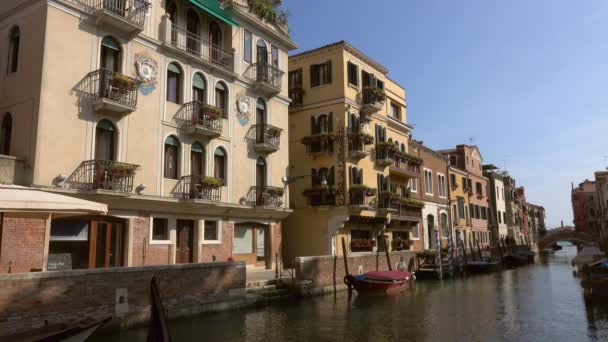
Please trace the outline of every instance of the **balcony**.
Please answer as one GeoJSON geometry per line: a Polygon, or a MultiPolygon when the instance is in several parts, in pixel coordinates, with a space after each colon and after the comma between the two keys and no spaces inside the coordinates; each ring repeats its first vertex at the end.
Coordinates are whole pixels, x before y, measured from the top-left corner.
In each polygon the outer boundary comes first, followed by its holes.
{"type": "Polygon", "coordinates": [[[139,170],[139,165],[130,164],[105,160],[90,160],[82,162],[79,166],[68,178],[65,183],[71,189],[82,191],[90,191],[103,190],[115,192],[129,193],[132,192],[135,172],[139,170]]]}
{"type": "Polygon", "coordinates": [[[237,77],[234,73],[234,52],[225,50],[220,47],[209,42],[203,39],[199,36],[191,33],[184,29],[172,24],[168,16],[163,16],[161,22],[161,30],[162,28],[161,41],[165,47],[188,58],[205,65],[210,68],[226,72],[232,77],[237,77]]]}
{"type": "Polygon", "coordinates": [[[386,97],[383,89],[376,87],[365,87],[362,92],[362,106],[361,110],[364,114],[370,115],[377,112],[381,110],[385,102],[386,97]]]}
{"type": "Polygon", "coordinates": [[[390,173],[392,173],[406,177],[420,177],[420,166],[422,162],[421,159],[403,152],[394,152],[393,156],[394,162],[389,169],[390,173]]]}
{"type": "Polygon", "coordinates": [[[201,200],[218,202],[221,201],[221,188],[224,182],[220,179],[198,175],[182,176],[178,183],[172,192],[172,193],[176,198],[190,200],[201,200]]]}
{"type": "Polygon", "coordinates": [[[291,106],[299,106],[303,105],[303,97],[305,92],[303,88],[301,87],[295,87],[289,89],[289,97],[291,100],[291,106]]]}
{"type": "Polygon", "coordinates": [[[282,76],[285,73],[277,67],[267,63],[259,62],[250,65],[245,73],[245,77],[253,82],[253,90],[257,93],[269,97],[275,96],[276,94],[280,93],[281,89],[282,76]]]}
{"type": "Polygon", "coordinates": [[[146,14],[150,5],[149,1],[143,0],[94,0],[92,4],[95,12],[96,24],[101,26],[110,28],[129,35],[135,35],[142,31],[144,26],[146,14]]]}
{"type": "Polygon", "coordinates": [[[250,206],[257,207],[261,207],[280,208],[283,204],[283,199],[284,189],[280,187],[264,186],[252,186],[249,191],[246,198],[246,204],[250,206]]]}
{"type": "Polygon", "coordinates": [[[182,129],[188,134],[210,138],[215,138],[221,135],[223,123],[223,110],[214,106],[206,104],[200,101],[194,101],[182,105],[174,117],[174,119],[181,129],[182,129]]]}
{"type": "Polygon", "coordinates": [[[303,137],[301,141],[306,147],[307,152],[314,157],[324,154],[329,154],[333,153],[333,148],[335,137],[334,133],[322,133],[303,137]]]}
{"type": "Polygon", "coordinates": [[[369,155],[370,153],[368,146],[369,145],[373,144],[374,137],[366,133],[362,132],[354,132],[348,134],[348,148],[350,157],[356,160],[359,160],[369,155]]]}
{"type": "Polygon", "coordinates": [[[272,153],[278,151],[280,147],[280,136],[282,132],[282,129],[271,125],[265,124],[255,124],[257,125],[252,125],[246,136],[248,140],[254,143],[254,148],[257,153],[266,154],[272,153]]]}
{"type": "Polygon", "coordinates": [[[422,209],[424,206],[424,202],[416,200],[406,196],[391,192],[381,192],[378,197],[378,206],[380,209],[384,209],[390,212],[393,219],[402,221],[419,222],[422,220],[422,209]]]}
{"type": "Polygon", "coordinates": [[[393,155],[395,152],[395,147],[390,143],[385,142],[381,142],[376,144],[375,152],[376,162],[379,166],[383,167],[392,165],[394,162],[393,155]]]}
{"type": "Polygon", "coordinates": [[[313,186],[304,190],[303,195],[308,198],[308,204],[311,206],[334,206],[336,202],[336,198],[335,196],[336,190],[334,186],[324,185],[313,185],[313,186]]]}
{"type": "Polygon", "coordinates": [[[351,184],[349,190],[349,205],[354,206],[373,207],[375,198],[376,198],[377,190],[366,186],[361,184],[351,184]]]}
{"type": "Polygon", "coordinates": [[[136,110],[138,94],[138,80],[119,73],[104,69],[99,69],[88,74],[85,78],[86,86],[93,99],[93,109],[97,111],[103,111],[107,113],[124,114],[130,113],[136,110]]]}

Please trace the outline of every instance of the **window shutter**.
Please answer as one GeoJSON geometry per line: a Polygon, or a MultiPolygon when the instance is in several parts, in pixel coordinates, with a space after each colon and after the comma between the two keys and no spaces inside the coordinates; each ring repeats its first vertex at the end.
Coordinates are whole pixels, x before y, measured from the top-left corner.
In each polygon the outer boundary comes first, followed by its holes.
{"type": "Polygon", "coordinates": [[[375,136],[376,144],[381,141],[380,139],[380,135],[379,126],[377,123],[375,126],[375,136]]]}
{"type": "Polygon", "coordinates": [[[355,65],[355,76],[354,74],[355,80],[355,84],[358,88],[359,85],[358,80],[359,76],[358,78],[359,72],[359,66],[357,65],[355,65]]]}
{"type": "Polygon", "coordinates": [[[358,182],[359,184],[363,184],[363,169],[360,169],[359,172],[358,178],[358,182]]]}
{"type": "Polygon", "coordinates": [[[382,190],[382,186],[380,176],[382,175],[378,174],[377,175],[377,184],[378,192],[381,192],[382,190]]]}
{"type": "Polygon", "coordinates": [[[317,86],[318,84],[318,66],[313,64],[313,65],[310,66],[310,86],[313,87],[317,86]]]}
{"type": "Polygon", "coordinates": [[[329,132],[333,132],[333,114],[331,111],[328,115],[327,120],[327,131],[329,132]]]}
{"type": "Polygon", "coordinates": [[[318,133],[318,130],[316,126],[316,121],[314,116],[311,116],[311,135],[318,133]]]}
{"type": "Polygon", "coordinates": [[[326,82],[324,83],[332,83],[332,64],[331,60],[327,62],[326,75],[326,82]]]}

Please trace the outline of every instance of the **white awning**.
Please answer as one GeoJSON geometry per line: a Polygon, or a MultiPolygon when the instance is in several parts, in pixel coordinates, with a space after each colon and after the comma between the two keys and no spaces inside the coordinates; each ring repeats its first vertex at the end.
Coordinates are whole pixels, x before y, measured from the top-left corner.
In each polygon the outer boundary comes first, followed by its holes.
{"type": "Polygon", "coordinates": [[[107,205],[63,195],[47,192],[31,188],[13,185],[0,185],[0,212],[33,212],[56,213],[93,214],[107,214],[107,205]]]}

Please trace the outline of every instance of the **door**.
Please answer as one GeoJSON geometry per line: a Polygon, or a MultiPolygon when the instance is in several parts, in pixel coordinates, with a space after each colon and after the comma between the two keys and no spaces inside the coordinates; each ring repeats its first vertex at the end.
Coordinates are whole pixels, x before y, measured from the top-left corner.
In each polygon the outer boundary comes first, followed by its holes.
{"type": "Polygon", "coordinates": [[[233,255],[236,261],[243,261],[248,265],[265,266],[269,269],[272,265],[272,262],[270,252],[270,237],[268,225],[256,223],[240,223],[235,225],[233,245],[233,255]]]}
{"type": "Polygon", "coordinates": [[[265,135],[266,121],[266,109],[264,101],[259,99],[256,104],[256,125],[257,129],[256,136],[256,143],[266,143],[265,139],[266,133],[265,135]]]}
{"type": "Polygon", "coordinates": [[[189,10],[187,14],[187,27],[186,47],[188,52],[197,55],[199,55],[200,48],[199,47],[199,20],[198,16],[193,10],[189,10]]]}
{"type": "Polygon", "coordinates": [[[99,123],[96,130],[96,141],[95,158],[96,160],[113,161],[115,160],[115,156],[114,135],[114,130],[112,126],[105,123],[105,120],[99,123]]]}
{"type": "Polygon", "coordinates": [[[97,221],[93,220],[90,225],[89,240],[89,268],[98,268],[119,267],[124,265],[123,255],[124,237],[124,227],[123,223],[117,222],[97,221]]]}
{"type": "Polygon", "coordinates": [[[262,158],[258,158],[256,165],[256,205],[265,205],[263,196],[265,191],[266,183],[266,161],[262,158]]]}
{"type": "Polygon", "coordinates": [[[197,179],[204,174],[203,169],[203,150],[201,145],[197,143],[192,145],[191,154],[191,174],[193,179],[197,179]]]}
{"type": "Polygon", "coordinates": [[[221,31],[220,26],[216,22],[212,22],[209,26],[209,30],[210,52],[211,61],[215,63],[221,62],[221,57],[220,53],[221,45],[221,31]]]}
{"type": "Polygon", "coordinates": [[[429,248],[434,250],[436,247],[436,240],[434,224],[434,218],[432,215],[427,215],[427,219],[428,238],[429,238],[428,244],[429,248]]]}
{"type": "Polygon", "coordinates": [[[176,264],[193,263],[194,249],[194,222],[191,220],[177,220],[177,231],[176,254],[176,264]]]}
{"type": "Polygon", "coordinates": [[[258,40],[256,50],[257,62],[257,80],[263,82],[268,82],[268,52],[266,44],[263,40],[258,40]]]}

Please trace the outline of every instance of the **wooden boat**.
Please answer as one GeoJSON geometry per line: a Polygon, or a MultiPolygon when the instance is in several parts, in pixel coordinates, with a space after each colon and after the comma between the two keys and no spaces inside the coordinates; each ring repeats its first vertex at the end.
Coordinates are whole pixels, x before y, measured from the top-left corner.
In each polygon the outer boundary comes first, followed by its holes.
{"type": "Polygon", "coordinates": [[[491,260],[477,261],[471,261],[466,263],[464,267],[467,273],[486,273],[499,271],[501,268],[501,264],[497,261],[491,260]]]}
{"type": "Polygon", "coordinates": [[[408,272],[393,270],[387,271],[375,271],[355,276],[349,274],[343,279],[346,285],[354,287],[359,294],[376,293],[388,293],[397,291],[407,289],[410,279],[412,279],[412,274],[408,272]]]}
{"type": "Polygon", "coordinates": [[[165,311],[163,307],[159,289],[156,281],[156,277],[152,277],[149,286],[149,294],[151,305],[151,317],[148,331],[147,342],[172,342],[168,326],[168,320],[165,311]]]}
{"type": "Polygon", "coordinates": [[[523,256],[521,256],[517,254],[510,254],[504,256],[504,264],[508,267],[515,267],[524,265],[529,263],[527,258],[523,256]]]}
{"type": "Polygon", "coordinates": [[[25,333],[9,336],[9,341],[27,341],[48,342],[53,341],[76,342],[84,342],[98,329],[111,320],[111,316],[100,320],[93,320],[89,319],[70,325],[64,323],[49,325],[25,333]]]}
{"type": "Polygon", "coordinates": [[[518,251],[516,254],[526,259],[528,263],[534,263],[534,260],[536,253],[532,251],[518,251]]]}

